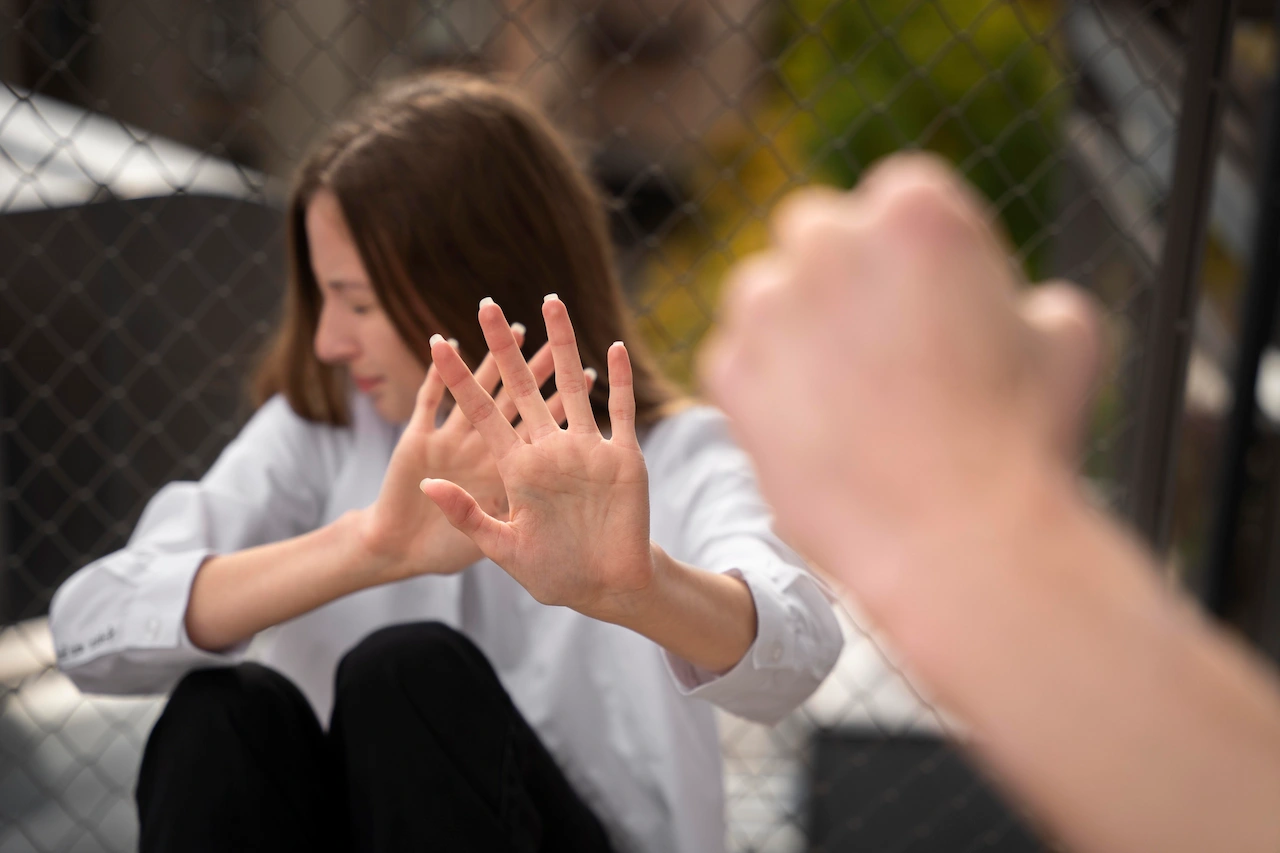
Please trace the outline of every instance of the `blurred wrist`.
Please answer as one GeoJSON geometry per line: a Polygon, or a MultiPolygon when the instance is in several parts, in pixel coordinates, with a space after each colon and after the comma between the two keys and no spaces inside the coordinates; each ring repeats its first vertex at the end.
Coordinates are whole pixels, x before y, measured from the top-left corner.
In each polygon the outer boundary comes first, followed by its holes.
{"type": "Polygon", "coordinates": [[[1038,457],[1013,466],[1011,473],[984,489],[975,489],[971,500],[946,517],[931,519],[904,533],[891,558],[878,567],[869,567],[863,584],[850,583],[869,613],[890,634],[902,635],[904,639],[933,635],[927,623],[942,624],[943,612],[968,612],[976,617],[999,598],[1020,598],[1027,583],[1042,584],[1044,577],[1027,578],[1049,553],[1068,551],[1098,523],[1074,472],[1056,458],[1038,457]]]}
{"type": "Polygon", "coordinates": [[[348,511],[333,523],[343,532],[343,540],[348,542],[353,554],[352,569],[360,583],[359,588],[371,587],[401,579],[406,576],[403,556],[390,547],[385,537],[377,526],[372,507],[348,511]]]}
{"type": "Polygon", "coordinates": [[[379,528],[373,507],[347,512],[337,523],[350,525],[350,534],[356,553],[355,566],[363,586],[374,586],[427,574],[453,574],[461,571],[481,557],[480,553],[437,512],[422,520],[413,538],[414,544],[407,548],[400,537],[389,536],[385,530],[379,528]]]}

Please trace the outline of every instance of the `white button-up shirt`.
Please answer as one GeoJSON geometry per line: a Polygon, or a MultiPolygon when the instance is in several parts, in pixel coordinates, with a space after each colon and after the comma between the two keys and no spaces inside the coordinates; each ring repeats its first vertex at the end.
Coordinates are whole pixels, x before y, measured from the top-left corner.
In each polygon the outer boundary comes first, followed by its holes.
{"type": "Polygon", "coordinates": [[[304,421],[279,397],[262,406],[201,481],[169,484],[151,500],[126,548],[86,566],[60,587],[52,603],[50,621],[61,668],[87,693],[164,693],[191,669],[255,658],[293,679],[324,722],[329,717],[335,670],[342,656],[368,634],[388,624],[437,619],[464,632],[485,652],[515,703],[583,798],[594,808],[621,851],[708,853],[724,847],[724,811],[719,744],[711,704],[752,720],[774,723],[809,696],[833,667],[843,641],[825,592],[796,555],[772,533],[770,512],[758,492],[749,461],[728,435],[723,415],[707,407],[690,408],[656,424],[640,437],[650,479],[651,538],[674,558],[710,571],[734,573],[746,582],[754,598],[758,628],[754,644],[731,671],[717,676],[673,656],[631,630],[591,619],[567,608],[542,606],[499,567],[485,559],[457,575],[420,577],[357,592],[262,633],[250,643],[219,655],[195,647],[183,628],[189,592],[195,574],[205,558],[299,535],[374,502],[401,429],[382,420],[364,397],[355,398],[351,427],[337,428],[304,421]]]}

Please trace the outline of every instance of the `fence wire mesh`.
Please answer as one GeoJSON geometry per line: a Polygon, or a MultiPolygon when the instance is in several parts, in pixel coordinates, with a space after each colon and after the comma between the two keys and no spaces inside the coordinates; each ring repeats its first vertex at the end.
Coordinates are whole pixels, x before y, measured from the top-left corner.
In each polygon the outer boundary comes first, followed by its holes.
{"type": "MultiPolygon", "coordinates": [[[[163,700],[83,697],[55,671],[44,617],[53,591],[75,568],[122,545],[148,499],[165,481],[200,477],[246,416],[242,378],[273,322],[282,278],[282,194],[291,169],[313,138],[374,82],[424,66],[459,66],[498,74],[527,89],[585,147],[608,198],[626,286],[644,330],[673,376],[689,383],[693,350],[713,321],[720,283],[731,262],[765,243],[769,210],[789,190],[815,181],[849,187],[875,159],[904,147],[935,150],[959,166],[990,200],[1029,279],[1065,276],[1090,287],[1108,305],[1118,357],[1103,393],[1084,467],[1106,500],[1120,496],[1123,437],[1131,419],[1125,382],[1141,352],[1136,339],[1161,249],[1162,204],[1170,188],[1185,32],[1183,3],[1026,0],[273,0],[0,0],[0,554],[0,851],[126,850],[136,845],[132,789],[140,749],[163,700]]],[[[1024,850],[1045,845],[935,738],[948,725],[907,683],[855,614],[844,614],[848,644],[835,673],[805,706],[772,730],[723,718],[730,850],[1024,850]]]]}

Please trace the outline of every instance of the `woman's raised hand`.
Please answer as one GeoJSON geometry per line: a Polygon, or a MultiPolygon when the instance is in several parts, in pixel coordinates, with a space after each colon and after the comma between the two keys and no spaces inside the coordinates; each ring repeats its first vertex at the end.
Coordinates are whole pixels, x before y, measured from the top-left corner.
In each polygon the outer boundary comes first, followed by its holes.
{"type": "MultiPolygon", "coordinates": [[[[445,385],[433,363],[418,393],[413,413],[394,450],[377,501],[365,511],[363,530],[366,549],[374,556],[381,583],[425,573],[442,574],[459,571],[482,557],[470,539],[454,530],[430,501],[424,501],[417,486],[424,476],[452,481],[468,491],[489,512],[504,518],[508,509],[502,479],[483,439],[457,407],[440,423],[445,385]]],[[[540,386],[554,370],[550,346],[545,346],[529,361],[529,380],[540,386]]],[[[477,369],[474,380],[491,394],[501,378],[493,356],[488,354],[477,369]]],[[[529,425],[510,426],[518,413],[514,401],[505,390],[497,395],[496,410],[516,434],[528,435],[529,425]]],[[[549,417],[564,421],[564,405],[557,395],[548,401],[549,417]]],[[[517,350],[524,337],[524,327],[517,323],[506,331],[517,350]]],[[[452,343],[443,344],[456,363],[463,364],[452,343]]]]}
{"type": "Polygon", "coordinates": [[[590,382],[581,364],[574,332],[564,304],[554,295],[546,297],[543,308],[558,390],[568,426],[561,429],[555,406],[542,399],[536,364],[525,360],[500,308],[489,299],[481,303],[479,318],[488,347],[501,375],[504,390],[520,414],[523,431],[515,429],[479,370],[474,376],[451,346],[438,336],[432,339],[432,357],[442,379],[492,455],[504,486],[510,515],[504,520],[491,493],[472,491],[465,483],[435,476],[423,480],[420,487],[458,530],[544,604],[568,606],[594,617],[615,621],[632,595],[644,591],[653,579],[655,562],[650,541],[647,470],[636,438],[631,366],[624,344],[616,343],[608,350],[610,439],[602,438],[589,398],[590,382]]]}

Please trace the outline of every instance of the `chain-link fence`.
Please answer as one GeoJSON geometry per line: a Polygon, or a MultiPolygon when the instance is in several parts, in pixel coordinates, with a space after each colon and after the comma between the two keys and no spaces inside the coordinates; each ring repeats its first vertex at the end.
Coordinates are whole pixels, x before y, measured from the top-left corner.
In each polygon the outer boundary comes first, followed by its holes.
{"type": "MultiPolygon", "coordinates": [[[[166,481],[199,477],[247,415],[242,379],[272,323],[282,286],[282,190],[307,144],[373,82],[422,66],[458,66],[491,72],[524,86],[591,154],[594,173],[607,192],[627,290],[647,335],[676,379],[690,382],[692,352],[712,321],[720,282],[730,263],[764,243],[770,207],[790,189],[815,181],[849,186],[871,161],[900,148],[928,147],[957,164],[991,201],[1029,278],[1068,277],[1090,287],[1108,307],[1116,353],[1083,466],[1104,500],[1123,502],[1146,329],[1180,182],[1174,166],[1189,60],[1197,37],[1191,3],[1081,0],[280,0],[0,0],[0,627],[0,851],[126,850],[135,843],[132,789],[139,752],[162,700],[85,698],[55,671],[44,615],[56,586],[86,561],[121,547],[148,498],[166,481]]],[[[1045,845],[937,736],[948,726],[903,679],[855,615],[846,614],[847,647],[833,676],[805,706],[772,730],[722,718],[731,851],[867,850],[1031,850],[1045,845]]],[[[1258,90],[1271,67],[1271,29],[1246,19],[1236,24],[1232,87],[1222,157],[1210,147],[1200,165],[1210,182],[1208,287],[1225,295],[1200,303],[1187,392],[1188,410],[1217,412],[1232,333],[1228,298],[1247,251],[1258,90]]],[[[1194,510],[1176,529],[1197,530],[1194,510]]]]}

